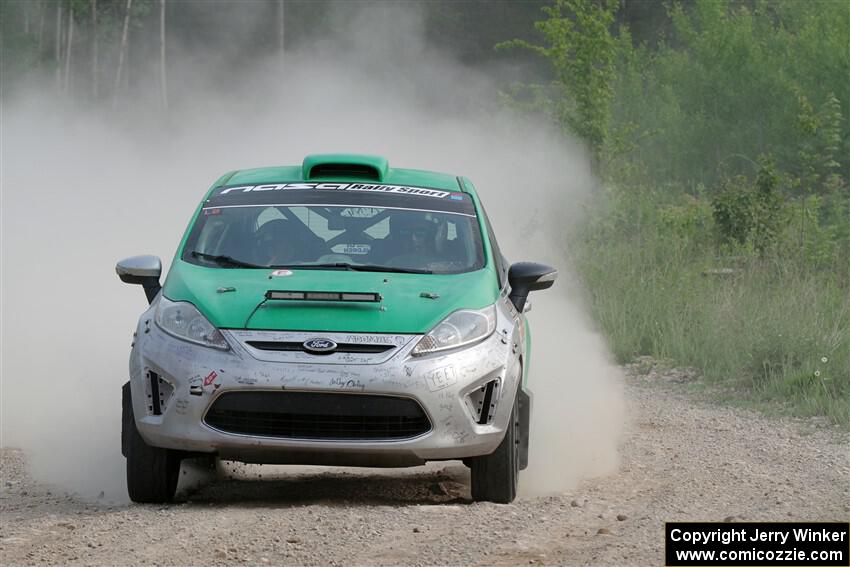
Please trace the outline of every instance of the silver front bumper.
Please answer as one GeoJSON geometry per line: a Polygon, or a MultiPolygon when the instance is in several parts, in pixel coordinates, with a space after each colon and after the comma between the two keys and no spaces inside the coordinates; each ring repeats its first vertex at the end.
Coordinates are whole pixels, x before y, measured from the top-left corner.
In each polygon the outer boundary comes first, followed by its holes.
{"type": "Polygon", "coordinates": [[[429,460],[458,459],[491,453],[503,438],[520,380],[523,342],[509,310],[498,309],[497,330],[484,342],[446,354],[414,357],[409,354],[422,335],[398,335],[263,331],[223,331],[232,350],[221,351],[188,343],[164,333],[152,320],[152,308],[141,317],[130,361],[131,388],[137,427],[147,443],[155,446],[195,452],[216,453],[222,458],[248,462],[380,466],[413,466],[429,460]],[[386,395],[412,399],[420,404],[432,425],[430,431],[410,439],[317,439],[283,438],[231,433],[217,430],[203,421],[212,403],[225,393],[237,391],[296,391],[386,395]],[[376,354],[337,353],[326,355],[261,350],[248,345],[247,341],[277,341],[300,342],[317,337],[328,338],[339,343],[380,343],[393,345],[387,352],[376,354]],[[481,388],[495,379],[497,385],[491,399],[490,419],[480,424],[481,388]]]}

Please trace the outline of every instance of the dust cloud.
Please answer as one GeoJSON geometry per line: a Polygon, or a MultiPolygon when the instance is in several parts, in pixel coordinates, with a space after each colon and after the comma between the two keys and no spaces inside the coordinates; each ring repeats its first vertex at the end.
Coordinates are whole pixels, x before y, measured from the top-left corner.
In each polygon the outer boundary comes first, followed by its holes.
{"type": "Polygon", "coordinates": [[[511,260],[542,260],[560,267],[561,279],[552,290],[534,295],[530,318],[534,340],[531,387],[535,391],[530,469],[521,476],[521,492],[527,495],[564,491],[583,478],[614,471],[623,410],[619,378],[601,339],[594,333],[581,307],[567,261],[565,232],[577,223],[595,183],[580,145],[569,142],[544,121],[518,116],[497,103],[493,75],[511,70],[467,68],[425,43],[421,19],[415,11],[385,5],[375,14],[366,9],[337,16],[340,40],[320,40],[287,52],[285,59],[257,61],[234,70],[223,82],[221,69],[193,59],[172,57],[170,73],[182,86],[165,117],[158,107],[155,87],[125,96],[114,112],[107,103],[99,107],[57,99],[51,82],[34,77],[28,87],[3,98],[0,160],[2,189],[2,445],[26,448],[36,477],[88,497],[125,500],[123,461],[120,451],[120,386],[125,382],[132,330],[145,302],[141,288],[121,284],[113,272],[117,259],[145,252],[162,256],[166,269],[195,206],[206,188],[227,169],[300,162],[305,154],[342,151],[381,154],[395,166],[438,170],[466,175],[474,181],[493,221],[502,247],[511,260]]]}

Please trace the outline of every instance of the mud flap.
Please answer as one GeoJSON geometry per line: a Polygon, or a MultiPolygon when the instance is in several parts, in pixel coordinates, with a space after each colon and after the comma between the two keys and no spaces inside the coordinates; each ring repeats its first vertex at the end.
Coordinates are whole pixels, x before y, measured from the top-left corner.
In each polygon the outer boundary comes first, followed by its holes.
{"type": "Polygon", "coordinates": [[[517,394],[519,401],[519,420],[520,424],[519,429],[519,470],[523,470],[527,468],[528,464],[528,456],[530,436],[530,419],[532,399],[532,394],[521,387],[517,394]]]}
{"type": "Polygon", "coordinates": [[[132,424],[133,417],[132,412],[132,404],[130,386],[130,382],[126,382],[122,387],[122,418],[121,441],[121,451],[123,456],[127,457],[129,438],[131,434],[130,428],[132,424]],[[127,415],[129,410],[129,416],[127,415]]]}

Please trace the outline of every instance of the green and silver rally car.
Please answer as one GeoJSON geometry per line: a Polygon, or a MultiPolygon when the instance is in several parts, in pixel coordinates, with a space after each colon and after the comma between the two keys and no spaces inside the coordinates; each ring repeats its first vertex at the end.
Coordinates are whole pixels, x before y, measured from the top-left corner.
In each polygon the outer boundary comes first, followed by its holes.
{"type": "Polygon", "coordinates": [[[389,166],[385,158],[357,155],[312,155],[302,165],[233,171],[222,176],[204,196],[179,246],[164,284],[160,287],[161,261],[152,255],[121,260],[115,269],[123,282],[141,284],[151,305],[139,319],[130,359],[130,379],[123,389],[122,451],[126,459],[129,497],[136,502],[167,502],[174,497],[182,458],[203,456],[254,463],[386,467],[412,466],[435,460],[461,459],[470,468],[473,499],[507,503],[515,499],[518,473],[527,463],[531,401],[528,385],[530,335],[524,313],[529,292],[553,285],[557,270],[527,261],[507,266],[479,198],[468,178],[389,166]]]}

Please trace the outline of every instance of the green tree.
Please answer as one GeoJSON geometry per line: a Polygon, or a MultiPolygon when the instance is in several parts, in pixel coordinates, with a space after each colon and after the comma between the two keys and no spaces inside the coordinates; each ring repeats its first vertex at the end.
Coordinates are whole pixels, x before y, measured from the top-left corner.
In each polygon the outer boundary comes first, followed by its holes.
{"type": "Polygon", "coordinates": [[[634,158],[660,182],[714,186],[722,177],[746,173],[757,155],[770,154],[776,157],[777,169],[801,176],[814,162],[820,188],[831,174],[849,178],[850,133],[845,118],[850,100],[850,3],[840,0],[826,0],[819,2],[775,1],[698,0],[692,4],[673,4],[669,12],[671,35],[659,42],[656,50],[640,46],[630,54],[621,48],[617,61],[613,105],[614,124],[633,123],[638,131],[655,133],[640,140],[634,158]],[[801,126],[801,118],[811,122],[801,126]]]}
{"type": "Polygon", "coordinates": [[[544,39],[544,45],[537,45],[524,40],[515,40],[498,44],[499,48],[517,47],[531,50],[543,56],[551,65],[555,78],[548,91],[548,106],[554,117],[566,130],[586,141],[597,157],[601,154],[609,132],[611,117],[612,85],[615,67],[616,40],[611,30],[615,17],[617,2],[613,0],[556,0],[554,5],[542,8],[548,18],[534,23],[544,39]]]}

